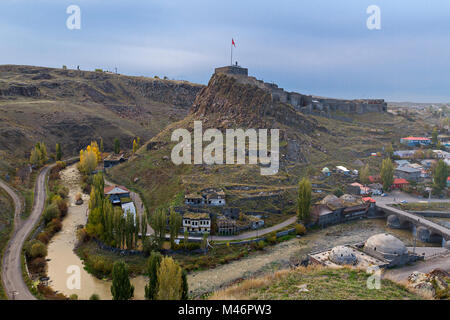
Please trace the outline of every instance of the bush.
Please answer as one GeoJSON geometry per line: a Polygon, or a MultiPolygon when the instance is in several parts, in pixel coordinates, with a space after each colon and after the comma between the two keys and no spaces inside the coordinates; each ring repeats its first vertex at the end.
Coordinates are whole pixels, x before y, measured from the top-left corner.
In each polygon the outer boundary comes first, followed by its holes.
{"type": "Polygon", "coordinates": [[[267,237],[267,243],[268,241],[271,245],[272,244],[276,243],[277,240],[276,231],[272,231],[274,232],[269,233],[267,237]]]}
{"type": "Polygon", "coordinates": [[[87,242],[89,240],[89,236],[85,228],[81,228],[77,230],[77,239],[81,242],[87,242]]]}
{"type": "Polygon", "coordinates": [[[59,211],[58,207],[55,203],[51,203],[44,211],[44,212],[43,216],[45,224],[48,224],[50,221],[59,216],[59,211]]]}
{"type": "Polygon", "coordinates": [[[43,231],[44,232],[39,233],[37,237],[36,238],[37,240],[43,242],[41,243],[47,244],[49,243],[50,237],[47,232],[43,231]]]}
{"type": "Polygon", "coordinates": [[[304,235],[306,233],[306,229],[304,225],[302,224],[296,224],[295,226],[295,230],[297,235],[304,235]]]}
{"type": "Polygon", "coordinates": [[[45,258],[39,257],[34,259],[33,259],[30,264],[30,266],[35,272],[40,273],[45,271],[46,263],[46,262],[45,258]]]}
{"type": "Polygon", "coordinates": [[[78,300],[78,295],[77,294],[73,294],[71,295],[70,295],[69,299],[72,300],[78,300]]]}
{"type": "Polygon", "coordinates": [[[37,241],[31,246],[30,251],[30,256],[33,258],[41,257],[45,257],[47,254],[47,249],[45,245],[45,244],[40,241],[37,241]]]}
{"type": "Polygon", "coordinates": [[[94,293],[94,294],[91,295],[89,299],[90,300],[100,300],[100,299],[99,295],[94,293]]]}
{"type": "Polygon", "coordinates": [[[62,221],[61,223],[60,219],[54,218],[56,219],[52,219],[52,221],[48,224],[47,228],[52,234],[52,235],[57,232],[59,232],[62,228],[62,221]]]}
{"type": "Polygon", "coordinates": [[[58,191],[58,195],[63,199],[66,199],[67,198],[69,193],[69,189],[68,188],[64,186],[65,187],[61,187],[58,191]]]}

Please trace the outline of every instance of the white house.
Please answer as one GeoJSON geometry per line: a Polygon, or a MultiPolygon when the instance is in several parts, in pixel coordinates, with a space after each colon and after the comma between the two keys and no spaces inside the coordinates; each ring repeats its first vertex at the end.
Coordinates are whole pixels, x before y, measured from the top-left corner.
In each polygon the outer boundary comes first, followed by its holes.
{"type": "Polygon", "coordinates": [[[124,214],[124,217],[127,217],[128,214],[132,214],[133,216],[134,223],[136,226],[136,209],[133,202],[129,202],[127,203],[123,203],[121,206],[123,210],[124,214]]]}
{"type": "Polygon", "coordinates": [[[186,231],[190,233],[210,233],[211,227],[211,222],[210,215],[207,213],[202,213],[186,212],[183,216],[183,227],[184,231],[186,231]]]}
{"type": "Polygon", "coordinates": [[[346,167],[340,166],[336,166],[337,171],[344,174],[350,174],[350,169],[349,171],[346,167]]]}

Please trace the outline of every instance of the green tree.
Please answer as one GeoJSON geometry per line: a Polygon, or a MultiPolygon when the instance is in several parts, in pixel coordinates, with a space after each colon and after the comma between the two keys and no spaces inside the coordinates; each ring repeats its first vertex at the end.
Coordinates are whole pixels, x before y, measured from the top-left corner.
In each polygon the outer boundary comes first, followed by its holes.
{"type": "Polygon", "coordinates": [[[177,237],[182,224],[182,218],[180,214],[176,212],[172,207],[170,210],[169,221],[170,239],[171,247],[174,247],[176,237],[177,237]]]}
{"type": "Polygon", "coordinates": [[[209,234],[208,233],[204,233],[203,236],[201,246],[204,252],[206,253],[208,245],[208,238],[209,234]]]}
{"type": "Polygon", "coordinates": [[[62,157],[62,152],[61,147],[59,143],[57,143],[56,146],[56,152],[55,150],[56,155],[56,159],[57,161],[61,161],[62,157]]]}
{"type": "Polygon", "coordinates": [[[311,196],[312,188],[311,183],[309,179],[305,177],[299,183],[298,191],[297,206],[297,212],[299,219],[303,220],[304,222],[308,222],[309,220],[310,211],[311,203],[311,196]]]}
{"type": "Polygon", "coordinates": [[[104,144],[102,136],[100,139],[100,152],[103,153],[104,151],[104,144]]]}
{"type": "Polygon", "coordinates": [[[394,167],[392,162],[390,158],[387,158],[382,161],[382,165],[380,174],[383,185],[383,189],[385,190],[389,190],[393,183],[394,179],[393,175],[394,173],[394,167]]]}
{"type": "Polygon", "coordinates": [[[437,145],[438,141],[438,131],[436,127],[434,127],[432,133],[432,139],[431,139],[433,144],[436,145],[437,145]]]}
{"type": "Polygon", "coordinates": [[[160,208],[158,210],[157,208],[151,218],[151,225],[154,231],[156,240],[158,242],[158,246],[161,247],[162,243],[164,242],[166,231],[167,220],[167,216],[165,210],[166,209],[160,208]]]}
{"type": "Polygon", "coordinates": [[[441,191],[442,190],[446,187],[447,183],[448,173],[448,165],[441,159],[440,159],[437,164],[433,171],[433,182],[434,188],[441,191]]]}
{"type": "Polygon", "coordinates": [[[115,154],[119,154],[120,152],[120,142],[116,137],[114,140],[114,152],[115,154]]]}
{"type": "Polygon", "coordinates": [[[180,300],[182,292],[182,272],[180,266],[170,257],[164,257],[161,261],[157,274],[158,284],[158,292],[157,296],[158,300],[180,300]]]}
{"type": "Polygon", "coordinates": [[[183,269],[182,272],[182,285],[181,300],[188,300],[188,295],[189,291],[188,287],[187,274],[186,270],[183,269]]]}
{"type": "Polygon", "coordinates": [[[369,170],[369,165],[367,164],[361,169],[360,174],[360,180],[363,185],[366,185],[370,183],[369,176],[370,175],[369,170]]]}
{"type": "Polygon", "coordinates": [[[187,249],[187,246],[189,238],[189,234],[187,230],[185,228],[184,233],[184,248],[187,249]]]}
{"type": "Polygon", "coordinates": [[[90,300],[101,300],[99,295],[94,293],[94,294],[91,295],[89,299],[90,300]]]}
{"type": "Polygon", "coordinates": [[[152,251],[150,256],[147,262],[147,270],[149,278],[149,282],[145,287],[145,298],[149,300],[154,300],[157,298],[158,288],[158,270],[162,259],[162,255],[158,252],[154,251],[152,251]]]}
{"type": "Polygon", "coordinates": [[[386,151],[385,149],[387,156],[388,154],[388,157],[392,159],[394,152],[394,150],[392,144],[390,144],[386,147],[386,151]]]}
{"type": "Polygon", "coordinates": [[[113,297],[113,300],[128,300],[132,298],[134,294],[134,287],[131,283],[129,277],[128,268],[124,261],[118,261],[114,263],[112,274],[112,278],[111,293],[113,297]]]}

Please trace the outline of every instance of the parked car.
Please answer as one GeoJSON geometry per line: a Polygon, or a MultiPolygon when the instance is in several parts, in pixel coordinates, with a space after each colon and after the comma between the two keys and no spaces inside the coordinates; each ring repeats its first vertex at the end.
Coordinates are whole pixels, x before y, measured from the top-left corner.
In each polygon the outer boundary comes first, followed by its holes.
{"type": "Polygon", "coordinates": [[[382,197],[386,197],[387,195],[388,194],[385,193],[381,194],[382,197]]]}
{"type": "Polygon", "coordinates": [[[408,201],[406,200],[402,200],[401,203],[404,204],[408,203],[408,201]]]}

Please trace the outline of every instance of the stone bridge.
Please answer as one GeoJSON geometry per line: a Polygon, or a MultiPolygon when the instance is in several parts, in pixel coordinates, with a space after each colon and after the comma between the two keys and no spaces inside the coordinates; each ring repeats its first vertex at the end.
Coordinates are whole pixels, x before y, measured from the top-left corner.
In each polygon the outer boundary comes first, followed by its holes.
{"type": "Polygon", "coordinates": [[[384,212],[387,218],[387,223],[389,227],[396,228],[412,229],[413,233],[415,233],[420,240],[424,242],[442,242],[443,246],[448,246],[450,238],[450,229],[426,219],[422,216],[407,212],[403,210],[383,204],[377,204],[377,207],[384,212]]]}

